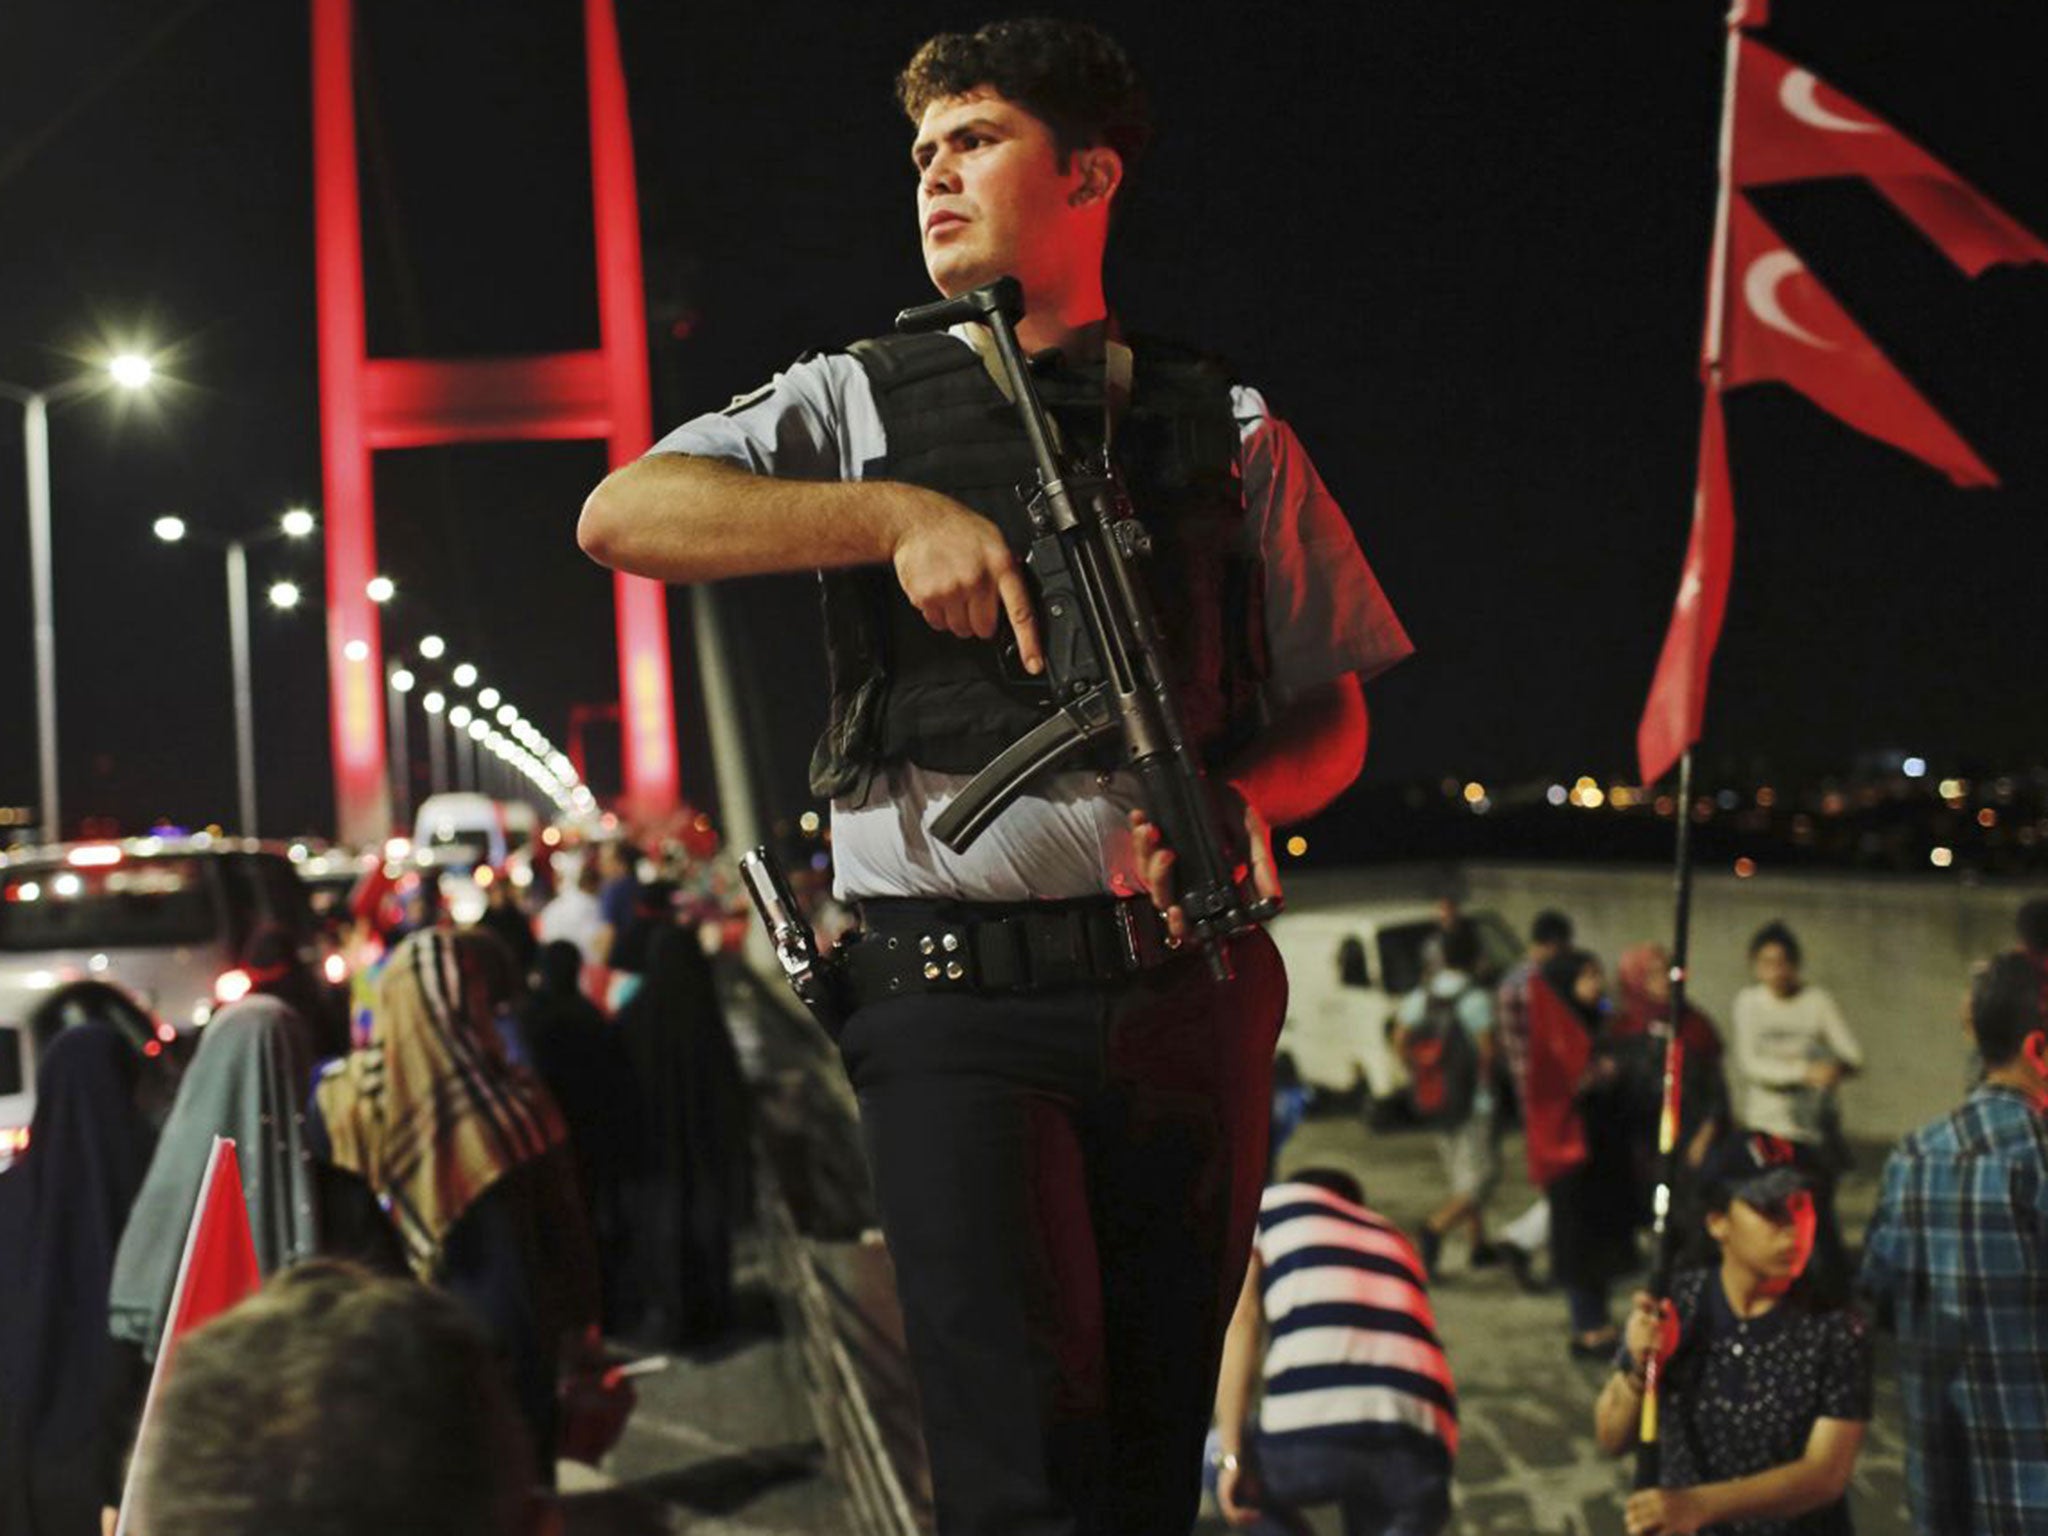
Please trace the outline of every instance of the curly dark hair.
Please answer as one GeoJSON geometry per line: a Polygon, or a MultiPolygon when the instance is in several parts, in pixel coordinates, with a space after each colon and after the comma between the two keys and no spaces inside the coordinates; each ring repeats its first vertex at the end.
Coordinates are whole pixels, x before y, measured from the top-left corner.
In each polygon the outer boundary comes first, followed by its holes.
{"type": "Polygon", "coordinates": [[[1151,138],[1151,117],[1145,92],[1121,45],[1088,22],[1042,17],[994,21],[971,33],[942,33],[931,38],[917,50],[896,81],[897,98],[913,124],[919,122],[933,101],[964,94],[979,86],[989,86],[1045,123],[1052,133],[1062,172],[1076,150],[1105,144],[1122,156],[1127,174],[1151,138]]]}

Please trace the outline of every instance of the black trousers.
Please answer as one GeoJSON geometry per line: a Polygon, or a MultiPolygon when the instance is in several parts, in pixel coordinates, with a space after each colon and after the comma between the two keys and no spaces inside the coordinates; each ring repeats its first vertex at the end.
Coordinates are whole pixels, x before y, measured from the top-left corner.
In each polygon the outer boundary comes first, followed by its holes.
{"type": "Polygon", "coordinates": [[[864,1136],[903,1308],[943,1536],[1186,1536],[1198,1508],[1203,1440],[1210,1417],[1223,1334],[1240,1290],[1264,1175],[1273,1049],[1286,1004],[1285,973],[1270,940],[1258,932],[1233,941],[1234,980],[1218,984],[1200,959],[1189,956],[1118,989],[1029,997],[915,996],[864,1007],[849,1018],[839,1044],[861,1105],[864,1136]]]}

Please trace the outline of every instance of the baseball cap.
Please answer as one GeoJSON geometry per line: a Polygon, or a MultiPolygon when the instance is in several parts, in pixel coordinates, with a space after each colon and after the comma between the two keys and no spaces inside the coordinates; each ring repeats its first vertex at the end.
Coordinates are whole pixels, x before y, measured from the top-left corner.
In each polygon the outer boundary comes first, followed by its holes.
{"type": "Polygon", "coordinates": [[[1813,1179],[1804,1162],[1800,1148],[1786,1139],[1762,1133],[1742,1133],[1725,1138],[1708,1156],[1701,1169],[1701,1181],[1717,1208],[1727,1199],[1739,1199],[1756,1208],[1767,1210],[1782,1204],[1792,1193],[1813,1188],[1813,1179]]]}

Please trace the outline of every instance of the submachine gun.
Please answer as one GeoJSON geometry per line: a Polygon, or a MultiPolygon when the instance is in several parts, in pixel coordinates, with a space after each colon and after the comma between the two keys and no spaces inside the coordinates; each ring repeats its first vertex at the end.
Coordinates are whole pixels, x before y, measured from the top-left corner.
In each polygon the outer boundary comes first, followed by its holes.
{"type": "Polygon", "coordinates": [[[929,332],[972,321],[986,325],[1035,462],[1035,485],[1023,497],[1032,534],[1026,564],[1036,586],[1047,677],[1057,709],[985,765],[931,824],[932,833],[953,852],[962,852],[1033,782],[1113,735],[1120,738],[1120,762],[1136,773],[1145,809],[1174,855],[1175,900],[1187,917],[1187,939],[1203,949],[1218,979],[1231,975],[1223,940],[1276,916],[1280,903],[1272,898],[1246,900],[1238,885],[1232,837],[1220,820],[1199,753],[1186,738],[1163,637],[1142,573],[1153,543],[1125,493],[1107,451],[1094,463],[1057,453],[1051,425],[1014,331],[1024,311],[1021,285],[1010,276],[956,297],[906,310],[894,322],[900,332],[929,332]]]}

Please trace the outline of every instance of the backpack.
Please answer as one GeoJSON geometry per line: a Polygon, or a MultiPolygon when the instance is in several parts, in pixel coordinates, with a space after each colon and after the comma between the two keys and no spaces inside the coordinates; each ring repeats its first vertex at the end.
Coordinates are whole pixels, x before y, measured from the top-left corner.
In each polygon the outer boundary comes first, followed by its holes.
{"type": "Polygon", "coordinates": [[[1458,1016],[1459,1006],[1471,988],[1452,996],[1426,995],[1422,1021],[1403,1034],[1400,1053],[1410,1076],[1409,1099],[1417,1123],[1433,1129],[1450,1130],[1463,1124],[1471,1115],[1479,1084],[1479,1059],[1476,1046],[1458,1016]]]}

